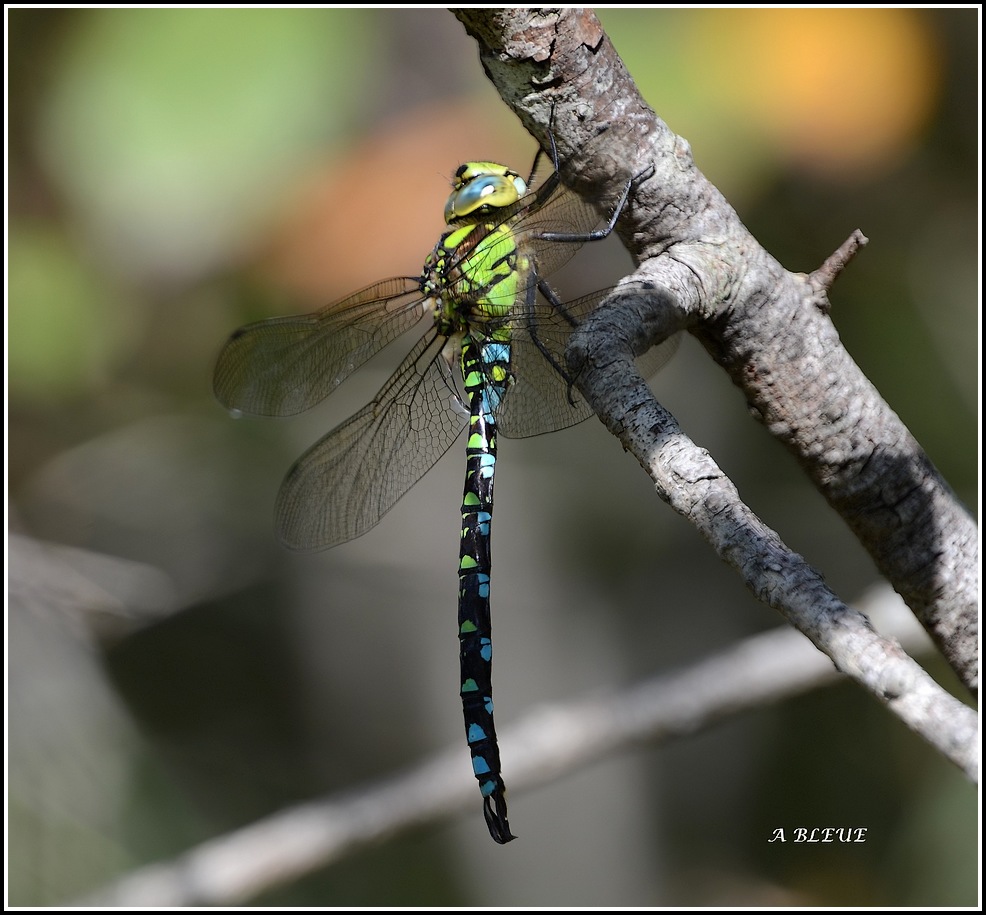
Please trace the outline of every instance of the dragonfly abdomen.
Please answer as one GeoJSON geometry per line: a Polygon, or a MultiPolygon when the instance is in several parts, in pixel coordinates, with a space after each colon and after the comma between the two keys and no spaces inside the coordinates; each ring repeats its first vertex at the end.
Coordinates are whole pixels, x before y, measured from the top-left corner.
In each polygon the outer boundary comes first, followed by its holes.
{"type": "Polygon", "coordinates": [[[509,380],[510,343],[490,341],[479,344],[467,333],[462,342],[461,363],[464,386],[470,406],[469,437],[467,443],[467,465],[463,499],[459,570],[459,627],[461,683],[460,687],[466,735],[474,770],[484,801],[484,813],[492,837],[501,845],[514,838],[510,831],[493,714],[492,689],[492,641],[490,603],[490,581],[491,563],[490,540],[496,455],[496,431],[494,413],[506,391],[509,380]]]}

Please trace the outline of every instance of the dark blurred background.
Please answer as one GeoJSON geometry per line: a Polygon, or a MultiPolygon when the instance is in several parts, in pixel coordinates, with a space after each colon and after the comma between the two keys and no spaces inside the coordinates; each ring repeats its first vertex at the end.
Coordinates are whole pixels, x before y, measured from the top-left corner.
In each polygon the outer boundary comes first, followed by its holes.
{"type": "MultiPolygon", "coordinates": [[[[483,157],[526,169],[536,148],[484,79],[475,47],[449,12],[438,10],[33,9],[8,9],[8,559],[8,902],[51,906],[299,800],[364,784],[462,740],[454,600],[462,455],[456,447],[368,536],[322,555],[288,555],[272,537],[272,505],[283,472],[311,442],[367,401],[400,357],[388,351],[313,413],[288,421],[233,421],[211,398],[211,369],[221,343],[241,323],[280,313],[309,310],[383,276],[416,273],[441,230],[449,177],[459,162],[483,157]]],[[[759,240],[791,271],[812,271],[858,226],[871,240],[832,291],[833,318],[849,350],[969,507],[978,505],[978,9],[600,11],[602,21],[648,101],[679,135],[759,240]]],[[[494,847],[479,814],[416,831],[256,901],[273,905],[607,905],[968,906],[977,904],[977,788],[857,688],[846,684],[731,721],[688,741],[630,752],[534,792],[511,795],[512,846],[494,847]],[[865,845],[768,845],[773,828],[861,825],[869,830],[865,845]]],[[[501,443],[494,555],[495,688],[501,728],[539,704],[617,687],[680,666],[779,622],[661,501],[637,466],[593,420],[550,437],[501,443]]],[[[735,480],[745,500],[849,602],[878,580],[872,562],[692,339],[653,383],[660,399],[735,480]]],[[[630,266],[624,250],[609,242],[583,250],[558,285],[568,297],[614,283],[630,266]]],[[[961,696],[945,665],[924,656],[932,675],[961,696]]]]}

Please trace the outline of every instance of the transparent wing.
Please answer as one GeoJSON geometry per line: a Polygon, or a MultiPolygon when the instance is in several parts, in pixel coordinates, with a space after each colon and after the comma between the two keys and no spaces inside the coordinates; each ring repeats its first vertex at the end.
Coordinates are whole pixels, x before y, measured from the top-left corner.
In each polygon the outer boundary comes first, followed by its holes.
{"type": "Polygon", "coordinates": [[[603,220],[596,208],[562,185],[553,172],[542,185],[524,197],[501,215],[490,220],[491,225],[509,224],[516,238],[518,249],[534,257],[537,275],[547,277],[569,261],[589,238],[590,234],[603,220]],[[545,233],[564,233],[570,240],[561,241],[542,238],[545,233]]]}
{"type": "Polygon", "coordinates": [[[320,550],[351,540],[367,532],[445,453],[468,422],[468,412],[462,404],[441,351],[447,339],[433,331],[422,337],[369,405],[332,430],[303,455],[288,472],[277,498],[275,517],[277,532],[284,545],[297,550],[320,550]]]}
{"type": "Polygon", "coordinates": [[[579,196],[559,183],[545,203],[532,205],[521,215],[515,228],[519,249],[533,252],[537,274],[543,278],[549,276],[570,260],[584,243],[589,240],[588,236],[602,221],[600,213],[596,208],[579,196]],[[572,236],[573,240],[563,241],[552,241],[539,237],[545,233],[561,233],[572,236]]]}
{"type": "Polygon", "coordinates": [[[397,277],[383,280],[309,315],[271,318],[239,329],[228,339],[217,360],[214,376],[214,393],[226,409],[259,416],[286,416],[303,412],[323,400],[333,389],[366,361],[425,315],[420,305],[424,298],[417,278],[397,277]]]}
{"type": "MultiPolygon", "coordinates": [[[[564,352],[572,332],[612,289],[604,289],[558,307],[539,296],[532,306],[516,309],[511,319],[511,369],[514,379],[503,400],[497,416],[500,432],[508,438],[521,438],[568,427],[589,418],[593,411],[570,379],[564,352]]],[[[664,366],[678,348],[679,334],[637,358],[644,377],[650,377],[664,366]]]]}

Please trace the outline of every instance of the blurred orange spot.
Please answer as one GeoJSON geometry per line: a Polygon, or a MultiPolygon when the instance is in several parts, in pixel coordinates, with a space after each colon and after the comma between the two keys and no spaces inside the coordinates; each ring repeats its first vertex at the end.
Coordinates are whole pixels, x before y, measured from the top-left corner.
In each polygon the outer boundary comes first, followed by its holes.
{"type": "Polygon", "coordinates": [[[482,107],[467,99],[418,109],[388,123],[381,132],[347,148],[345,156],[322,162],[299,182],[299,187],[261,257],[261,268],[268,278],[304,306],[317,307],[380,279],[396,275],[416,276],[444,228],[443,212],[454,171],[465,160],[504,161],[525,175],[536,150],[534,142],[508,120],[489,116],[482,107]],[[502,131],[505,122],[513,131],[502,131]]]}
{"type": "Polygon", "coordinates": [[[786,154],[800,164],[823,172],[852,174],[891,163],[907,151],[917,134],[926,126],[937,96],[940,80],[940,66],[928,24],[919,9],[749,9],[705,11],[695,37],[702,45],[701,57],[713,65],[719,89],[752,114],[786,154]]]}

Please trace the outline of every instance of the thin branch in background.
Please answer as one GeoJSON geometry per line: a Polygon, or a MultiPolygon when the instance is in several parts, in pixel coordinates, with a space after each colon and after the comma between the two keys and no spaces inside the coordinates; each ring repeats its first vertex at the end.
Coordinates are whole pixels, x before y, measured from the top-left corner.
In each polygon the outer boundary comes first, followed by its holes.
{"type": "MultiPolygon", "coordinates": [[[[78,905],[104,907],[235,905],[276,889],[397,834],[459,814],[475,812],[474,785],[461,766],[463,750],[449,750],[396,777],[343,795],[299,805],[199,845],[172,861],[143,867],[84,899],[78,905]]],[[[755,636],[679,671],[655,677],[619,693],[540,707],[503,732],[501,742],[510,761],[508,774],[514,794],[545,784],[636,744],[660,745],[707,729],[721,721],[840,681],[840,675],[825,656],[787,626],[755,636]]],[[[881,629],[890,629],[910,650],[929,649],[928,639],[891,589],[881,586],[861,603],[860,610],[873,617],[881,629]]],[[[956,702],[968,728],[975,732],[976,713],[956,702]]]]}

